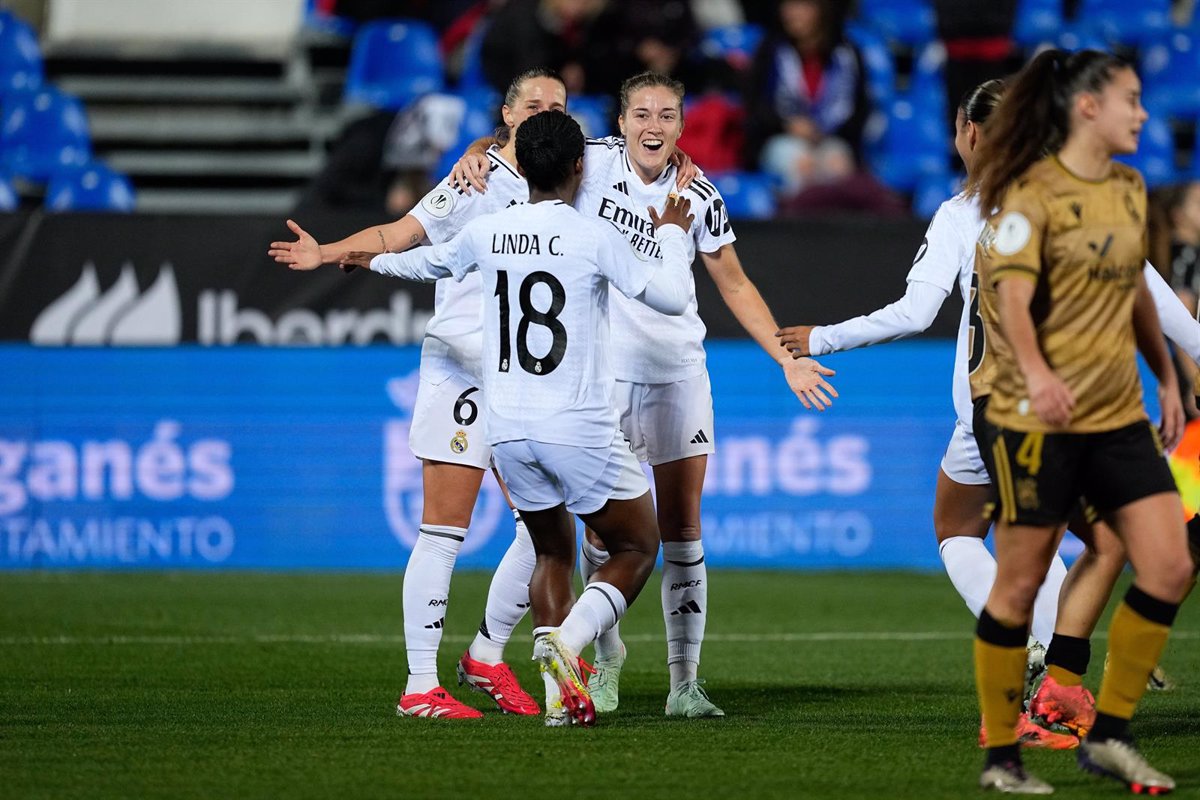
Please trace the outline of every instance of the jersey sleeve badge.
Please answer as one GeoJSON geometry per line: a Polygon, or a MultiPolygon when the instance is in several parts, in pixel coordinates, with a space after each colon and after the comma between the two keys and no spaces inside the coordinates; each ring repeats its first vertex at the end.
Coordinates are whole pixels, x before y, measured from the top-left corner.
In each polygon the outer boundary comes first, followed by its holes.
{"type": "Polygon", "coordinates": [[[427,195],[422,201],[422,208],[434,218],[441,219],[448,217],[456,204],[457,199],[454,192],[448,188],[442,187],[427,195]]]}
{"type": "Polygon", "coordinates": [[[1012,256],[1022,251],[1031,239],[1032,227],[1028,219],[1021,213],[1013,211],[1007,213],[997,222],[992,246],[997,254],[1004,256],[1012,256]]]}

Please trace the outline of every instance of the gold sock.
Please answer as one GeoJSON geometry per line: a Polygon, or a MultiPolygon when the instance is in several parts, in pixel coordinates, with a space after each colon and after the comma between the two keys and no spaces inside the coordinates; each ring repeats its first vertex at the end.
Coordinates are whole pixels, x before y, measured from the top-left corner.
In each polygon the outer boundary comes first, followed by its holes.
{"type": "Polygon", "coordinates": [[[1056,664],[1047,665],[1047,676],[1054,679],[1058,684],[1065,687],[1078,686],[1082,685],[1084,677],[1056,664]]]}
{"type": "Polygon", "coordinates": [[[1026,646],[1009,647],[992,644],[983,640],[977,635],[974,641],[974,654],[977,690],[989,747],[994,747],[1015,744],[1017,740],[1016,727],[1021,709],[1026,659],[1026,646]]]}
{"type": "Polygon", "coordinates": [[[1135,709],[1146,689],[1148,677],[1158,662],[1168,638],[1170,626],[1153,622],[1133,610],[1127,602],[1122,602],[1114,613],[1109,631],[1109,649],[1108,662],[1096,706],[1098,712],[1124,719],[1131,719],[1135,709]]]}

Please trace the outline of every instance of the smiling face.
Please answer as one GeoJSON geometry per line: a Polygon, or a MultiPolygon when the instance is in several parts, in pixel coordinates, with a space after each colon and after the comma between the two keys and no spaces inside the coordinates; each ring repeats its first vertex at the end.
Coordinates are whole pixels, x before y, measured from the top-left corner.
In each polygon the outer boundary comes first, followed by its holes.
{"type": "Polygon", "coordinates": [[[1091,126],[1100,143],[1112,154],[1130,154],[1136,152],[1142,127],[1149,115],[1141,103],[1141,82],[1134,70],[1123,68],[1114,71],[1110,80],[1099,93],[1082,93],[1078,98],[1076,107],[1079,113],[1091,126]]]}
{"type": "Polygon", "coordinates": [[[674,91],[664,86],[649,86],[632,91],[627,100],[626,110],[619,119],[620,130],[626,141],[627,153],[643,180],[654,180],[665,168],[683,129],[682,100],[674,91]]]}
{"type": "Polygon", "coordinates": [[[511,105],[503,105],[502,114],[505,125],[513,132],[529,117],[547,110],[565,111],[567,99],[565,87],[562,83],[551,78],[538,77],[525,80],[521,85],[516,101],[511,105]]]}

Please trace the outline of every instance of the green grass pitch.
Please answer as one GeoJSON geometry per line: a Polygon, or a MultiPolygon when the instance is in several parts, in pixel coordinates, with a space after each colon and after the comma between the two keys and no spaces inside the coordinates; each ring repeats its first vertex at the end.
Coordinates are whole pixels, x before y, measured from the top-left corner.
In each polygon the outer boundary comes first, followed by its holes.
{"type": "MultiPolygon", "coordinates": [[[[684,721],[663,717],[667,682],[657,575],[622,625],[631,654],[622,678],[622,707],[590,729],[545,729],[540,718],[504,717],[484,697],[453,688],[453,666],[477,626],[489,576],[464,572],[455,577],[440,664],[442,681],[461,698],[487,712],[482,721],[398,719],[392,706],[405,678],[398,575],[179,574],[6,574],[0,581],[0,798],[262,797],[535,798],[957,798],[982,796],[975,784],[981,763],[971,657],[972,620],[944,576],[897,573],[845,574],[712,571],[709,631],[701,672],[712,697],[729,715],[724,720],[684,721]]],[[[1200,797],[1200,616],[1194,598],[1185,605],[1163,664],[1180,685],[1173,692],[1148,694],[1135,721],[1135,733],[1153,763],[1177,777],[1180,797],[1200,797]]],[[[1125,788],[1078,772],[1071,753],[1029,752],[1026,763],[1066,798],[1125,797],[1125,788]]],[[[540,687],[530,656],[529,622],[524,621],[509,649],[509,659],[526,688],[540,687]]],[[[1095,690],[1103,661],[1104,639],[1097,639],[1088,684],[1095,690]]]]}

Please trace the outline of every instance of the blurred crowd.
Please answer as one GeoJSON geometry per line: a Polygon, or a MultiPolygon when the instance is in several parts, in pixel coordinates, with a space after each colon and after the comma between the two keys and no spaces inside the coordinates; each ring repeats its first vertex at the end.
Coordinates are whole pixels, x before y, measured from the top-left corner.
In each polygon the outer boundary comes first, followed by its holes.
{"type": "MultiPolygon", "coordinates": [[[[780,214],[835,210],[907,213],[913,187],[880,172],[864,152],[873,117],[888,116],[871,84],[869,57],[848,32],[848,22],[867,22],[877,3],[866,0],[410,0],[313,0],[322,10],[357,21],[403,17],[427,22],[435,28],[451,83],[475,55],[485,83],[501,94],[514,76],[535,65],[554,68],[564,77],[570,96],[614,97],[622,80],[643,70],[662,71],[682,80],[688,88],[685,133],[679,144],[708,172],[743,170],[770,176],[780,214]],[[707,46],[709,33],[740,27],[756,31],[748,41],[714,49],[707,46]]],[[[944,132],[952,136],[954,110],[967,90],[983,81],[1015,72],[1028,55],[1013,37],[1014,25],[1027,0],[933,0],[937,38],[944,47],[944,61],[938,67],[940,102],[917,111],[944,117],[944,132]]],[[[887,42],[900,82],[915,71],[919,50],[912,43],[887,42]]],[[[410,172],[402,192],[392,194],[392,213],[419,197],[420,181],[410,172]]],[[[1175,0],[1174,12],[1182,21],[1193,13],[1195,0],[1175,0]]],[[[1066,23],[1086,0],[1060,0],[1066,23]]],[[[958,172],[957,165],[948,165],[945,176],[958,172]]]]}

